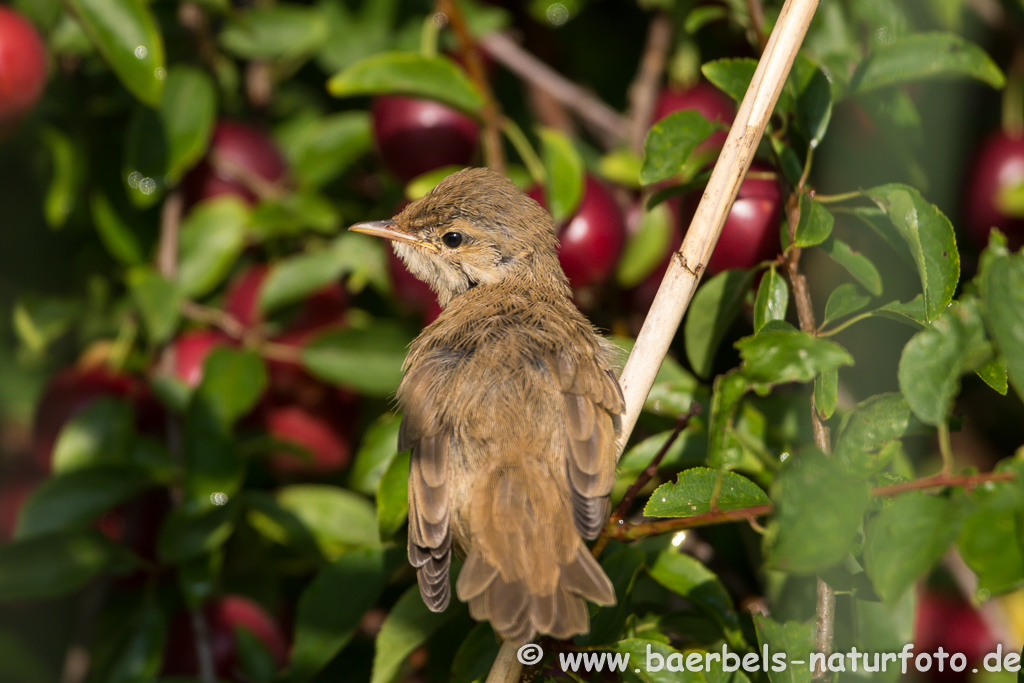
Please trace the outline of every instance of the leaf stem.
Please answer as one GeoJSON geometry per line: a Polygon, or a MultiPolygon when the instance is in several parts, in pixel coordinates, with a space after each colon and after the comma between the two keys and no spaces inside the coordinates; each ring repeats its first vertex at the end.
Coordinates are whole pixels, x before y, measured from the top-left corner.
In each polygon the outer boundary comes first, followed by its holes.
{"type": "Polygon", "coordinates": [[[816,332],[816,336],[821,337],[830,337],[840,332],[854,324],[862,320],[873,316],[874,312],[870,311],[852,317],[828,330],[820,330],[816,332]]]}
{"type": "Polygon", "coordinates": [[[824,204],[835,203],[852,200],[863,196],[863,192],[859,191],[830,195],[817,193],[812,194],[813,198],[818,202],[824,204]]]}
{"type": "Polygon", "coordinates": [[[502,130],[520,157],[535,182],[539,185],[543,185],[546,180],[546,170],[540,158],[529,141],[525,133],[514,120],[504,116],[502,120],[502,130]]]}

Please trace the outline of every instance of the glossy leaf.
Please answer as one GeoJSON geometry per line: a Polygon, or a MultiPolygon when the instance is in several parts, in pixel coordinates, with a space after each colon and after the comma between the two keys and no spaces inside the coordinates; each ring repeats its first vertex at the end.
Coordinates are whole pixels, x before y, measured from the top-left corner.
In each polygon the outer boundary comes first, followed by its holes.
{"type": "Polygon", "coordinates": [[[785,279],[772,265],[763,275],[757,291],[754,308],[754,326],[755,332],[760,331],[767,322],[774,320],[785,320],[789,299],[789,288],[785,279]]]}
{"type": "Polygon", "coordinates": [[[795,245],[801,247],[807,247],[817,245],[823,242],[830,236],[834,223],[834,217],[820,202],[816,201],[806,194],[801,194],[799,201],[800,216],[795,233],[795,245]]]}
{"type": "Polygon", "coordinates": [[[878,47],[864,59],[853,76],[851,86],[856,92],[861,93],[882,87],[919,80],[942,77],[966,77],[976,79],[996,89],[1003,87],[1005,77],[987,53],[978,46],[952,33],[923,33],[901,37],[889,44],[878,47]]]}
{"type": "Polygon", "coordinates": [[[390,611],[376,639],[371,683],[390,683],[409,654],[421,645],[443,626],[465,610],[451,606],[443,612],[431,612],[423,602],[418,587],[414,585],[405,591],[390,611]]]}
{"type": "Polygon", "coordinates": [[[736,613],[731,597],[717,576],[696,558],[678,551],[675,547],[668,547],[658,555],[649,572],[652,578],[663,586],[693,603],[719,625],[733,647],[741,646],[743,642],[739,619],[736,613]]]}
{"type": "Polygon", "coordinates": [[[893,301],[875,310],[873,314],[877,316],[886,318],[907,324],[918,329],[925,327],[926,321],[923,297],[919,294],[908,302],[893,301]]]}
{"type": "Polygon", "coordinates": [[[616,280],[621,288],[630,288],[639,284],[653,272],[665,259],[671,244],[674,217],[667,204],[662,203],[650,208],[640,208],[639,225],[635,232],[628,235],[624,250],[616,268],[616,280]]]}
{"type": "Polygon", "coordinates": [[[641,170],[641,182],[647,185],[669,179],[679,173],[695,149],[720,127],[695,111],[684,110],[671,113],[653,125],[648,132],[644,145],[644,161],[641,170]]]}
{"type": "Polygon", "coordinates": [[[165,61],[163,40],[150,6],[140,0],[68,0],[68,4],[92,41],[126,88],[136,97],[147,105],[156,107],[159,102],[165,75],[165,61]]]}
{"type": "Polygon", "coordinates": [[[282,507],[296,515],[313,533],[325,556],[334,560],[347,550],[362,547],[380,547],[376,510],[369,501],[355,493],[332,486],[319,484],[294,484],[281,489],[277,494],[277,500],[282,507]]]}
{"type": "Polygon", "coordinates": [[[151,267],[140,266],[130,270],[126,278],[129,289],[145,324],[151,343],[158,344],[165,342],[175,332],[180,318],[180,310],[183,298],[175,284],[164,278],[151,267]]]}
{"type": "Polygon", "coordinates": [[[1019,396],[1024,398],[1024,254],[1019,252],[1011,256],[1003,250],[991,248],[983,257],[980,280],[981,290],[981,303],[985,324],[997,349],[1005,360],[1009,381],[1019,396]]]}
{"type": "Polygon", "coordinates": [[[735,345],[742,358],[741,368],[744,376],[753,382],[775,384],[787,382],[810,382],[818,373],[853,364],[853,358],[841,345],[795,330],[782,330],[770,331],[764,330],[760,333],[738,340],[735,345]]]}
{"type": "Polygon", "coordinates": [[[821,372],[815,379],[813,392],[814,408],[825,420],[831,418],[837,406],[838,400],[838,368],[821,372]]]}
{"type": "Polygon", "coordinates": [[[59,435],[53,451],[52,469],[54,473],[64,473],[101,464],[118,464],[126,462],[134,435],[134,420],[130,406],[122,400],[111,397],[100,397],[91,403],[65,425],[59,435]]]}
{"type": "MultiPolygon", "coordinates": [[[[625,670],[623,680],[645,683],[702,683],[703,678],[700,672],[689,670],[686,666],[683,653],[661,641],[636,638],[631,638],[616,642],[611,647],[613,651],[629,655],[629,665],[625,670]]],[[[698,655],[702,663],[704,661],[703,654],[689,653],[698,655]]]]}
{"type": "Polygon", "coordinates": [[[739,463],[742,455],[742,447],[735,437],[733,429],[733,420],[741,399],[750,388],[747,378],[736,369],[715,377],[708,428],[709,439],[707,464],[715,468],[733,467],[739,463]]]}
{"type": "Polygon", "coordinates": [[[808,661],[810,653],[814,652],[814,622],[791,622],[780,623],[764,615],[754,615],[754,621],[758,642],[771,660],[767,670],[769,680],[773,683],[810,683],[812,679],[812,672],[809,665],[796,663],[808,661]]]}
{"type": "Polygon", "coordinates": [[[138,265],[144,262],[143,250],[135,229],[126,222],[104,194],[98,192],[91,195],[90,206],[92,222],[101,241],[109,254],[121,263],[129,266],[138,265]]]}
{"type": "Polygon", "coordinates": [[[749,479],[733,472],[702,467],[694,467],[680,472],[676,481],[663,484],[652,494],[644,510],[645,515],[655,517],[690,517],[708,513],[713,509],[727,511],[768,504],[769,500],[763,490],[749,479]]]}
{"type": "Polygon", "coordinates": [[[363,548],[343,554],[332,564],[322,569],[304,590],[299,601],[295,622],[294,645],[290,661],[291,679],[297,683],[308,681],[329,662],[351,639],[363,616],[375,603],[387,581],[384,553],[380,548],[363,548]]]}
{"type": "Polygon", "coordinates": [[[996,467],[1000,471],[1014,471],[1018,481],[996,483],[976,487],[970,491],[969,496],[972,508],[964,520],[956,542],[958,550],[965,562],[978,576],[978,590],[990,595],[1003,594],[1024,585],[1024,545],[1021,541],[1024,537],[1024,489],[1021,485],[1022,469],[1018,463],[996,467]]]}
{"type": "Polygon", "coordinates": [[[463,71],[452,60],[442,57],[429,57],[410,52],[385,52],[367,56],[328,80],[328,92],[337,97],[383,94],[402,94],[433,99],[446,103],[469,113],[478,113],[483,105],[483,98],[463,71]]]}
{"type": "Polygon", "coordinates": [[[869,502],[868,486],[864,483],[851,481],[838,465],[818,451],[811,449],[791,455],[771,486],[771,498],[776,506],[776,516],[771,524],[767,538],[769,565],[791,573],[810,574],[827,568],[841,561],[850,550],[869,502]]]}
{"type": "Polygon", "coordinates": [[[348,487],[366,495],[373,495],[377,492],[380,480],[389,467],[391,462],[398,453],[397,440],[401,418],[400,414],[384,413],[367,428],[355,456],[353,464],[349,471],[348,487]]]}
{"type": "Polygon", "coordinates": [[[206,72],[196,67],[176,66],[169,70],[159,106],[159,117],[167,149],[167,160],[165,175],[170,182],[176,182],[203,156],[208,145],[217,109],[217,96],[213,82],[206,72]]]}
{"type": "Polygon", "coordinates": [[[811,148],[816,148],[824,137],[830,122],[832,110],[832,93],[829,79],[821,69],[814,68],[813,75],[798,96],[796,111],[798,124],[806,137],[811,148]]]}
{"type": "Polygon", "coordinates": [[[741,102],[746,93],[757,67],[757,61],[751,58],[725,58],[708,62],[702,65],[701,71],[708,80],[738,103],[741,102]]]}
{"type": "Polygon", "coordinates": [[[404,451],[393,459],[381,479],[377,493],[377,510],[380,535],[383,540],[391,540],[404,524],[408,515],[408,486],[410,454],[404,451]]]}
{"type": "Polygon", "coordinates": [[[749,289],[752,276],[747,270],[726,270],[704,282],[693,297],[684,325],[684,338],[686,353],[691,365],[698,376],[706,378],[710,375],[715,356],[726,332],[740,310],[749,289]]]}
{"type": "Polygon", "coordinates": [[[926,424],[937,425],[947,420],[952,409],[953,401],[960,389],[960,375],[981,363],[989,351],[977,302],[973,300],[965,300],[961,303],[952,305],[926,328],[915,335],[906,345],[901,356],[897,373],[901,390],[915,415],[926,424]]]}
{"type": "Polygon", "coordinates": [[[191,210],[182,223],[180,234],[180,257],[178,273],[178,282],[184,294],[191,297],[200,297],[206,295],[223,282],[245,247],[245,230],[249,216],[248,208],[238,197],[222,196],[201,203],[191,210]]]}
{"type": "Polygon", "coordinates": [[[989,386],[994,390],[1002,395],[1006,395],[1009,387],[1008,382],[1008,369],[1005,357],[1001,356],[996,356],[975,370],[978,376],[989,386]]]}
{"type": "Polygon", "coordinates": [[[899,393],[883,393],[871,397],[860,403],[845,415],[836,433],[833,455],[837,463],[853,477],[864,478],[878,471],[887,465],[892,453],[887,447],[905,435],[922,433],[926,428],[915,419],[903,395],[899,393]]]}
{"type": "Polygon", "coordinates": [[[323,558],[315,538],[311,532],[295,514],[281,506],[273,496],[266,492],[249,490],[242,493],[247,523],[265,538],[288,548],[299,554],[307,557],[316,562],[320,562],[323,558]]]}
{"type": "Polygon", "coordinates": [[[892,224],[909,249],[917,268],[922,287],[926,316],[929,321],[934,320],[949,304],[955,291],[960,271],[959,257],[953,228],[948,219],[933,205],[924,200],[916,189],[905,185],[891,184],[870,189],[866,192],[887,214],[892,224]]]}
{"type": "Polygon", "coordinates": [[[85,527],[104,513],[127,501],[156,484],[146,472],[136,467],[124,466],[97,466],[70,472],[46,480],[36,488],[21,510],[16,535],[19,539],[28,538],[85,527]]]}
{"type": "Polygon", "coordinates": [[[290,163],[291,171],[300,183],[318,187],[329,181],[347,169],[354,162],[372,150],[372,144],[369,113],[364,111],[346,111],[311,120],[300,119],[295,126],[290,126],[278,135],[283,150],[290,163]]]}
{"type": "Polygon", "coordinates": [[[465,638],[459,648],[452,663],[450,683],[473,683],[477,681],[485,680],[500,649],[500,644],[489,623],[483,622],[476,625],[465,638]]]}
{"type": "Polygon", "coordinates": [[[583,161],[572,140],[565,134],[555,129],[542,127],[539,132],[541,143],[541,153],[546,173],[545,188],[546,205],[558,225],[573,215],[580,203],[584,190],[584,168],[583,161]]]}
{"type": "Polygon", "coordinates": [[[858,288],[851,283],[842,283],[830,295],[826,303],[825,312],[820,327],[824,328],[830,323],[861,310],[871,301],[870,297],[860,294],[858,288]]]}
{"type": "Polygon", "coordinates": [[[945,553],[956,537],[960,527],[961,511],[953,500],[920,492],[910,492],[896,498],[869,522],[866,528],[864,554],[865,568],[879,594],[888,602],[894,602],[921,576],[931,568],[945,553]]]}
{"type": "Polygon", "coordinates": [[[883,287],[880,274],[871,261],[859,253],[852,250],[849,245],[831,236],[818,246],[838,265],[846,270],[863,287],[874,296],[881,296],[883,287]]]}
{"type": "Polygon", "coordinates": [[[338,279],[344,266],[331,249],[300,253],[281,259],[271,267],[259,293],[259,308],[265,313],[269,313],[283,306],[300,301],[315,291],[324,287],[338,279]]]}
{"type": "Polygon", "coordinates": [[[267,375],[264,362],[255,352],[224,347],[218,347],[211,351],[204,364],[202,381],[192,401],[202,401],[211,408],[215,416],[225,425],[229,425],[252,410],[261,396],[267,382],[267,375]]]}
{"type": "Polygon", "coordinates": [[[302,349],[302,362],[309,371],[321,379],[354,389],[371,395],[388,396],[396,389],[401,377],[401,370],[412,335],[396,324],[389,322],[377,322],[366,328],[349,328],[320,335],[302,349]]]}
{"type": "Polygon", "coordinates": [[[45,535],[0,546],[0,603],[6,602],[52,598],[68,594],[78,589],[116,561],[119,550],[98,531],[88,530],[45,535]]]}
{"type": "Polygon", "coordinates": [[[227,50],[236,56],[246,59],[292,60],[314,54],[329,36],[329,24],[323,10],[318,7],[290,5],[277,5],[257,6],[230,14],[231,20],[220,34],[220,41],[227,50]]]}

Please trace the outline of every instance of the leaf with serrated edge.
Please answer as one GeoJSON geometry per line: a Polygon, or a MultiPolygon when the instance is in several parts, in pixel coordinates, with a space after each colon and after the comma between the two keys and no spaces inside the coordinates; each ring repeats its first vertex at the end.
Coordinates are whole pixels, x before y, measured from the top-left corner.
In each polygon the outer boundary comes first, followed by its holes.
{"type": "Polygon", "coordinates": [[[713,509],[727,511],[767,504],[769,500],[763,490],[749,479],[733,472],[702,467],[696,467],[682,471],[676,481],[663,484],[652,494],[644,510],[645,515],[655,517],[690,517],[707,513],[713,509]],[[718,496],[712,507],[712,499],[717,486],[718,496]]]}

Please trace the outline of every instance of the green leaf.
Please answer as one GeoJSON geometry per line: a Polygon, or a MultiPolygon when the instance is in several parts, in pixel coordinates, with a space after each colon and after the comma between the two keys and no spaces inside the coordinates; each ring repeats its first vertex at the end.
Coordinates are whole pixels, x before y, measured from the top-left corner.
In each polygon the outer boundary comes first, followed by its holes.
{"type": "MultiPolygon", "coordinates": [[[[692,421],[690,427],[682,432],[669,448],[662,460],[659,469],[671,472],[703,464],[707,449],[707,437],[704,430],[692,421]]],[[[619,476],[628,478],[631,485],[636,476],[648,466],[674,431],[670,429],[647,437],[627,450],[620,459],[618,465],[619,476]]]]}
{"type": "Polygon", "coordinates": [[[465,638],[459,648],[452,663],[451,672],[449,683],[471,683],[482,681],[486,678],[501,646],[489,622],[483,622],[476,625],[465,638]]]}
{"type": "Polygon", "coordinates": [[[943,77],[966,77],[976,79],[996,89],[1002,88],[1006,78],[987,53],[978,46],[952,33],[919,33],[898,38],[890,44],[880,46],[867,56],[858,67],[851,81],[851,90],[862,93],[878,88],[906,82],[943,77]]]}
{"type": "Polygon", "coordinates": [[[464,72],[452,60],[442,57],[429,57],[409,52],[385,52],[365,57],[330,79],[327,86],[330,93],[336,97],[383,94],[402,94],[433,99],[440,101],[472,114],[479,113],[483,106],[483,98],[464,72]]]}
{"type": "Polygon", "coordinates": [[[807,661],[810,653],[814,652],[814,621],[804,623],[792,621],[779,623],[766,616],[759,614],[754,616],[754,625],[757,632],[758,642],[771,660],[770,664],[767,668],[768,676],[771,683],[811,683],[812,673],[809,665],[798,665],[792,662],[807,661]],[[784,654],[784,659],[777,659],[780,654],[784,654]]]}
{"type": "Polygon", "coordinates": [[[33,354],[42,354],[50,344],[66,334],[76,322],[80,315],[80,304],[69,299],[29,294],[19,298],[14,307],[12,318],[13,327],[21,343],[33,354]]]}
{"type": "Polygon", "coordinates": [[[124,400],[105,396],[96,399],[67,423],[60,432],[53,453],[52,470],[56,475],[101,464],[118,464],[126,462],[134,437],[134,419],[131,408],[124,400]]]}
{"type": "Polygon", "coordinates": [[[875,310],[872,315],[886,318],[907,324],[919,329],[924,328],[927,322],[925,316],[923,296],[919,294],[907,302],[893,301],[875,310]]]}
{"type": "Polygon", "coordinates": [[[707,464],[716,468],[732,467],[738,464],[742,457],[742,447],[734,436],[733,419],[740,401],[750,388],[747,378],[735,369],[716,377],[714,381],[708,430],[709,439],[707,464]]]}
{"type": "Polygon", "coordinates": [[[224,281],[245,247],[245,232],[249,219],[249,209],[240,198],[232,196],[220,196],[201,203],[191,210],[182,223],[180,235],[180,257],[178,273],[178,282],[184,294],[190,297],[202,297],[209,293],[224,281]]]}
{"type": "Polygon", "coordinates": [[[640,209],[639,225],[636,231],[628,235],[626,244],[617,266],[616,279],[621,288],[630,288],[639,284],[653,272],[666,258],[672,239],[674,218],[667,204],[662,203],[650,208],[644,207],[640,209]]]}
{"type": "Polygon", "coordinates": [[[406,658],[418,647],[426,642],[430,637],[462,611],[451,606],[443,612],[431,612],[423,602],[417,586],[413,585],[401,596],[389,613],[381,628],[376,640],[371,683],[390,683],[395,677],[406,658]]]}
{"type": "Polygon", "coordinates": [[[270,652],[266,644],[248,628],[243,626],[233,626],[233,631],[237,661],[236,665],[241,675],[248,681],[255,683],[272,683],[279,667],[275,655],[270,652]]]}
{"type": "Polygon", "coordinates": [[[112,566],[115,562],[119,553],[115,546],[98,531],[89,530],[47,535],[9,543],[0,547],[0,603],[7,602],[50,598],[65,595],[80,588],[102,571],[112,566]]]}
{"type": "Polygon", "coordinates": [[[188,66],[176,66],[169,69],[159,107],[159,116],[167,151],[167,162],[164,175],[169,182],[174,183],[200,160],[207,148],[217,110],[217,97],[214,85],[209,75],[201,69],[188,66]]]}
{"type": "Polygon", "coordinates": [[[914,418],[904,396],[899,393],[883,393],[871,397],[860,403],[845,415],[836,433],[833,455],[837,463],[850,475],[857,478],[865,478],[885,467],[893,453],[888,447],[903,436],[922,433],[926,429],[914,418]]]}
{"type": "Polygon", "coordinates": [[[798,574],[811,574],[839,563],[851,549],[869,502],[868,484],[853,481],[830,459],[812,448],[789,456],[772,484],[771,497],[776,506],[776,516],[771,525],[766,540],[769,564],[774,568],[798,574]]]}
{"type": "Polygon", "coordinates": [[[914,414],[926,424],[939,425],[947,420],[953,407],[953,401],[960,389],[960,374],[979,365],[990,352],[985,339],[984,330],[977,302],[971,298],[950,306],[926,328],[915,334],[903,349],[898,368],[898,377],[900,388],[914,414]]]}
{"type": "Polygon", "coordinates": [[[755,332],[760,331],[767,322],[774,320],[785,320],[789,299],[789,289],[784,277],[778,273],[774,265],[762,276],[757,292],[754,309],[754,326],[755,332]]]}
{"type": "Polygon", "coordinates": [[[16,537],[22,539],[84,527],[111,509],[133,498],[156,483],[147,473],[137,467],[119,466],[98,466],[71,472],[45,480],[33,492],[22,509],[18,521],[16,537]]]}
{"type": "Polygon", "coordinates": [[[795,233],[795,244],[799,247],[805,247],[814,246],[822,243],[830,236],[834,223],[834,217],[821,203],[816,201],[806,194],[801,194],[799,201],[800,216],[795,233]]]}
{"type": "Polygon", "coordinates": [[[640,177],[643,184],[648,185],[668,179],[679,173],[695,149],[720,127],[718,123],[712,123],[699,113],[690,109],[672,113],[655,123],[648,132],[644,145],[644,159],[640,177]]]}
{"type": "Polygon", "coordinates": [[[617,604],[600,610],[592,617],[590,631],[582,641],[589,645],[609,643],[619,636],[631,611],[632,593],[639,574],[645,562],[645,554],[640,548],[626,546],[608,555],[601,561],[602,568],[614,587],[617,604]]]}
{"type": "Polygon", "coordinates": [[[838,369],[824,371],[815,378],[814,387],[814,407],[821,416],[825,419],[831,418],[837,406],[838,400],[838,369]]]}
{"type": "Polygon", "coordinates": [[[220,34],[220,41],[226,50],[243,59],[282,60],[293,60],[309,56],[316,52],[329,36],[329,23],[322,9],[318,7],[306,7],[290,5],[277,5],[259,6],[228,14],[231,20],[220,34]]]}
{"type": "Polygon", "coordinates": [[[145,260],[141,244],[134,228],[130,226],[119,214],[105,194],[94,192],[90,200],[90,207],[92,222],[103,245],[111,256],[123,264],[130,266],[142,264],[145,260]]]}
{"type": "Polygon", "coordinates": [[[830,82],[828,76],[819,68],[814,68],[813,75],[798,97],[796,111],[798,125],[806,137],[809,145],[812,149],[817,147],[825,135],[829,125],[832,111],[832,95],[830,82]]]}
{"type": "Polygon", "coordinates": [[[180,317],[180,310],[183,298],[176,285],[163,277],[150,266],[138,266],[128,271],[126,278],[129,289],[144,322],[151,342],[157,344],[167,341],[177,328],[180,317]]]}
{"type": "Polygon", "coordinates": [[[701,66],[701,71],[710,82],[737,102],[741,102],[746,93],[757,67],[757,60],[750,58],[725,58],[707,62],[701,66]]]}
{"type": "Polygon", "coordinates": [[[348,550],[363,547],[380,547],[380,542],[376,511],[371,503],[361,496],[350,491],[328,485],[314,484],[296,484],[279,489],[276,498],[282,507],[296,515],[310,530],[316,538],[324,555],[333,560],[348,550]]]}
{"type": "Polygon", "coordinates": [[[412,335],[394,322],[376,322],[365,328],[349,328],[338,331],[330,331],[315,338],[302,349],[302,361],[307,370],[321,379],[371,395],[388,396],[394,392],[401,378],[401,368],[412,335]]]}
{"type": "Polygon", "coordinates": [[[830,295],[827,301],[823,318],[820,327],[825,328],[828,324],[862,309],[871,301],[870,297],[860,294],[857,286],[851,283],[842,283],[830,295]]]}
{"type": "Polygon", "coordinates": [[[1023,471],[1018,461],[1009,464],[1006,460],[997,467],[998,471],[1013,471],[1018,479],[1014,482],[998,482],[972,488],[968,495],[973,508],[964,521],[957,539],[957,547],[965,562],[978,576],[978,590],[993,596],[1011,591],[1024,585],[1024,489],[1021,485],[1023,471]]]}
{"type": "Polygon", "coordinates": [[[789,382],[809,382],[822,372],[853,364],[853,358],[842,346],[797,330],[777,330],[761,332],[738,340],[735,345],[739,351],[742,359],[741,371],[752,382],[774,384],[789,382]]]}
{"type": "Polygon", "coordinates": [[[295,626],[294,644],[290,661],[291,680],[300,683],[308,681],[339,653],[351,639],[363,616],[375,603],[387,581],[384,553],[380,548],[363,548],[342,554],[334,563],[322,569],[304,590],[298,604],[295,626]]]}
{"type": "Polygon", "coordinates": [[[1008,371],[1006,359],[1002,356],[996,356],[975,370],[976,374],[990,387],[1002,395],[1006,395],[1008,388],[1008,371]]]}
{"type": "Polygon", "coordinates": [[[246,463],[238,451],[225,415],[217,412],[230,404],[231,399],[227,399],[225,406],[217,409],[196,391],[186,410],[182,431],[182,448],[185,467],[183,486],[187,502],[195,509],[207,509],[221,505],[236,494],[241,487],[245,476],[246,463]]]}
{"type": "Polygon", "coordinates": [[[346,264],[338,258],[334,249],[321,249],[292,255],[278,261],[272,265],[259,291],[259,306],[264,315],[282,307],[302,300],[312,293],[339,279],[346,264]]]}
{"type": "Polygon", "coordinates": [[[262,241],[268,241],[276,238],[299,235],[307,231],[313,231],[328,235],[336,233],[340,220],[339,214],[330,200],[312,190],[299,190],[261,200],[254,209],[251,216],[251,232],[262,241]]]}
{"type": "Polygon", "coordinates": [[[162,669],[167,628],[166,620],[159,606],[153,600],[147,600],[108,637],[97,643],[95,658],[90,667],[88,680],[106,683],[132,683],[145,680],[156,680],[162,669]]]}
{"type": "Polygon", "coordinates": [[[377,495],[377,509],[379,529],[382,540],[389,540],[400,530],[408,515],[408,485],[410,452],[403,452],[393,459],[381,479],[377,495]]]}
{"type": "Polygon", "coordinates": [[[692,300],[684,325],[684,336],[686,353],[691,365],[698,376],[705,378],[709,377],[718,348],[726,332],[739,312],[749,290],[752,277],[751,272],[746,270],[725,270],[705,282],[697,291],[692,300]]]}
{"type": "Polygon", "coordinates": [[[986,326],[994,344],[1005,361],[1009,381],[1019,396],[1024,398],[1024,253],[1008,254],[990,247],[983,256],[980,280],[982,309],[986,326]]]}
{"type": "Polygon", "coordinates": [[[249,413],[262,395],[267,382],[266,366],[261,358],[253,351],[236,349],[225,347],[217,347],[212,350],[205,361],[202,380],[192,401],[201,401],[212,410],[214,416],[227,427],[243,416],[249,413]]]}
{"type": "Polygon", "coordinates": [[[831,236],[818,246],[838,265],[843,268],[873,296],[881,296],[883,287],[880,274],[871,261],[859,253],[852,250],[849,245],[831,236]]]}
{"type": "MultiPolygon", "coordinates": [[[[689,670],[684,661],[684,654],[667,644],[661,641],[633,638],[620,641],[612,645],[613,651],[629,655],[629,666],[625,667],[623,681],[639,681],[643,683],[703,683],[701,672],[689,670]]],[[[703,653],[691,653],[689,655],[697,655],[702,663],[704,660],[703,653]]]]}
{"type": "Polygon", "coordinates": [[[676,481],[663,484],[652,493],[644,511],[645,516],[660,517],[690,517],[708,513],[713,509],[728,511],[768,504],[768,498],[762,489],[749,479],[733,472],[702,467],[695,467],[680,472],[676,481]]]}
{"type": "Polygon", "coordinates": [[[674,547],[670,546],[660,553],[649,570],[650,576],[663,586],[690,601],[719,625],[733,647],[742,646],[743,638],[739,619],[736,613],[731,597],[716,575],[694,557],[680,552],[674,547]]]}
{"type": "Polygon", "coordinates": [[[90,38],[126,88],[141,101],[153,107],[158,105],[164,84],[165,70],[164,46],[158,25],[148,4],[139,0],[67,0],[68,5],[90,38]]]}
{"type": "Polygon", "coordinates": [[[315,538],[310,531],[295,514],[283,508],[269,493],[250,490],[241,493],[246,510],[246,522],[265,538],[275,543],[285,546],[317,563],[321,562],[323,558],[315,538]]]}
{"type": "Polygon", "coordinates": [[[70,137],[54,128],[47,126],[40,131],[40,137],[49,150],[52,163],[52,177],[43,204],[43,214],[49,227],[55,229],[63,226],[74,207],[77,194],[83,178],[84,157],[83,150],[74,143],[70,137]]]}
{"type": "Polygon", "coordinates": [[[279,133],[277,137],[290,166],[291,172],[300,184],[320,187],[347,169],[357,160],[372,151],[372,144],[369,113],[364,111],[346,111],[310,120],[299,116],[296,124],[279,133]]]}
{"type": "Polygon", "coordinates": [[[892,224],[905,242],[917,267],[922,287],[927,320],[934,320],[949,304],[954,294],[959,277],[959,258],[953,228],[948,219],[933,205],[924,200],[916,189],[905,185],[889,184],[865,191],[887,214],[892,224]]]}
{"type": "Polygon", "coordinates": [[[397,445],[398,433],[402,415],[393,413],[384,413],[368,427],[364,434],[349,472],[347,487],[366,495],[373,495],[377,492],[380,481],[398,452],[397,445]]]}
{"type": "Polygon", "coordinates": [[[890,603],[895,602],[921,576],[941,558],[957,536],[962,516],[958,504],[944,497],[918,492],[910,492],[896,498],[869,522],[866,528],[864,554],[865,568],[881,598],[890,603]]]}
{"type": "Polygon", "coordinates": [[[545,200],[557,226],[571,216],[579,205],[584,193],[584,166],[583,161],[573,142],[568,136],[553,128],[541,127],[539,131],[542,158],[546,172],[545,189],[545,200]]]}
{"type": "Polygon", "coordinates": [[[170,512],[161,529],[158,541],[158,554],[162,561],[176,564],[203,557],[220,549],[232,534],[236,524],[238,506],[233,501],[222,505],[213,506],[202,510],[187,506],[176,507],[170,512]]]}

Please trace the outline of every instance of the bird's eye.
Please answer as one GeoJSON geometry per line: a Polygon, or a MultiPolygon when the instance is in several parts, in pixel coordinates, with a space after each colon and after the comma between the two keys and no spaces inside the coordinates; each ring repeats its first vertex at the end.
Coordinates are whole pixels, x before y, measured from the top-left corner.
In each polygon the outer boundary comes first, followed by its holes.
{"type": "Polygon", "coordinates": [[[463,236],[462,233],[456,232],[446,232],[441,239],[445,246],[449,248],[454,249],[460,246],[463,240],[463,236]]]}

